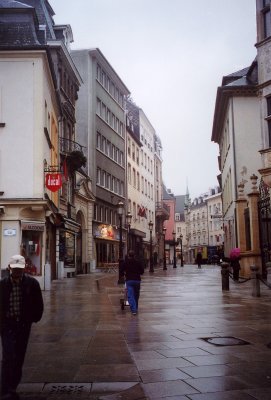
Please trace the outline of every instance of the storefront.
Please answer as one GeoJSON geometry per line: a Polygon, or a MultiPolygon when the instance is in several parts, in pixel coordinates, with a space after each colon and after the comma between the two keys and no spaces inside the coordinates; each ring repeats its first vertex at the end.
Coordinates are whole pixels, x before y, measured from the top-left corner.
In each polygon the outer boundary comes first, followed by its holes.
{"type": "Polygon", "coordinates": [[[21,228],[22,232],[21,241],[21,254],[25,257],[26,261],[26,272],[31,275],[36,276],[42,276],[42,252],[41,252],[43,240],[43,236],[45,228],[45,223],[43,223],[32,221],[21,221],[21,228]]]}
{"type": "MultiPolygon", "coordinates": [[[[96,249],[96,255],[97,263],[96,261],[97,268],[104,267],[108,264],[118,263],[119,257],[119,231],[111,225],[103,224],[94,224],[93,229],[94,236],[96,249]]],[[[126,238],[126,232],[122,233],[123,247],[125,246],[126,238]]]]}
{"type": "Polygon", "coordinates": [[[75,276],[76,272],[76,255],[77,251],[76,246],[77,240],[77,236],[80,232],[81,226],[74,221],[63,217],[64,222],[59,230],[59,261],[63,263],[63,267],[64,269],[63,273],[64,277],[68,277],[75,276]]]}

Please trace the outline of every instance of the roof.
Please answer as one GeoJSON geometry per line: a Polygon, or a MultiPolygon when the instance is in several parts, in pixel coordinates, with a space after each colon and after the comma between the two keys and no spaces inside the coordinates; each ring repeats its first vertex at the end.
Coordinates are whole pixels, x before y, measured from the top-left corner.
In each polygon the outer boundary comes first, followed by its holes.
{"type": "Polygon", "coordinates": [[[176,203],[175,208],[175,212],[180,213],[184,213],[184,209],[185,205],[186,195],[177,195],[176,197],[175,195],[176,203]]]}
{"type": "Polygon", "coordinates": [[[211,140],[219,144],[222,131],[228,103],[229,99],[235,96],[244,97],[253,97],[257,96],[258,92],[258,74],[257,70],[258,68],[257,59],[255,59],[250,66],[242,69],[233,73],[222,78],[222,84],[217,90],[216,102],[215,107],[211,140]]]}
{"type": "Polygon", "coordinates": [[[167,187],[163,184],[163,200],[174,200],[175,198],[174,194],[169,191],[170,190],[165,188],[167,187]]]}
{"type": "Polygon", "coordinates": [[[13,8],[17,9],[30,8],[34,8],[24,3],[18,1],[10,0],[1,0],[0,7],[1,8],[11,9],[13,8]]]}

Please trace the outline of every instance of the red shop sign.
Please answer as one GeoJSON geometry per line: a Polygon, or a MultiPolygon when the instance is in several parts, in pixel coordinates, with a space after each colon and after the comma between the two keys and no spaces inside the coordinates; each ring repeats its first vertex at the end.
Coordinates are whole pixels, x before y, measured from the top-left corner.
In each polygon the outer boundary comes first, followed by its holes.
{"type": "Polygon", "coordinates": [[[46,173],[45,182],[46,186],[50,191],[55,192],[61,188],[62,187],[62,183],[61,174],[57,173],[48,173],[47,175],[46,173]]]}

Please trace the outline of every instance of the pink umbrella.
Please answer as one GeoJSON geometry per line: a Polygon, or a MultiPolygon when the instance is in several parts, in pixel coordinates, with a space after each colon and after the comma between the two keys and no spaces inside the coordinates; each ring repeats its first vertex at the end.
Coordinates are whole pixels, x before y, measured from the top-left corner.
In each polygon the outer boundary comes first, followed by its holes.
{"type": "Polygon", "coordinates": [[[230,258],[235,259],[235,258],[239,258],[240,256],[240,248],[233,248],[230,253],[230,258]]]}

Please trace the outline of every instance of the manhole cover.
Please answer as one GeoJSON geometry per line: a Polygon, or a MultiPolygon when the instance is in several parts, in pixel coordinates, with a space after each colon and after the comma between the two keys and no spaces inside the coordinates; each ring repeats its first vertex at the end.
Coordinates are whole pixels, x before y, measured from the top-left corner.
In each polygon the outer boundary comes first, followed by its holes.
{"type": "Polygon", "coordinates": [[[250,343],[241,339],[234,337],[229,336],[227,337],[219,337],[201,338],[207,342],[216,346],[226,346],[245,345],[250,344],[250,343]]]}

